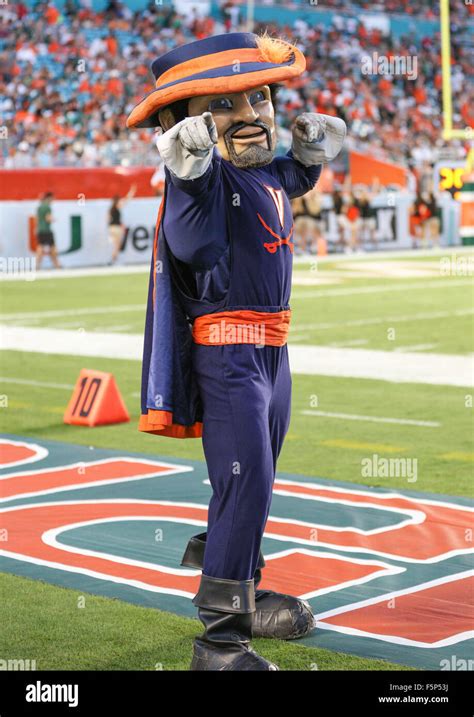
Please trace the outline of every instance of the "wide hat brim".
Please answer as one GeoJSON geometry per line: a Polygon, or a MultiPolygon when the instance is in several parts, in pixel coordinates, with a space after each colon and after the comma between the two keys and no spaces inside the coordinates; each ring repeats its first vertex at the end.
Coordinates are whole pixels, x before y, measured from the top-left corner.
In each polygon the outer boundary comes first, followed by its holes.
{"type": "Polygon", "coordinates": [[[184,50],[191,48],[191,52],[185,53],[182,48],[178,48],[157,59],[152,67],[156,77],[156,88],[146,95],[134,108],[127,119],[127,128],[138,128],[155,127],[159,124],[158,117],[159,110],[177,101],[203,95],[242,92],[259,86],[287,81],[300,75],[305,71],[306,63],[305,57],[297,47],[278,38],[278,55],[284,57],[284,61],[274,61],[272,54],[259,47],[257,36],[250,33],[232,33],[194,42],[184,46],[184,50]],[[234,45],[229,50],[229,44],[234,45]]]}

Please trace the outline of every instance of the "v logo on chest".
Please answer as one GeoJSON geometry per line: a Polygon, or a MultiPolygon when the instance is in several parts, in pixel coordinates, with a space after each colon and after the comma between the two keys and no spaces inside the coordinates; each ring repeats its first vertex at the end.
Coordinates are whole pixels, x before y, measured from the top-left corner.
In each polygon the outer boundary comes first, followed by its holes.
{"type": "Polygon", "coordinates": [[[283,229],[284,225],[284,206],[283,189],[276,189],[272,187],[267,185],[263,185],[269,194],[273,201],[278,215],[281,228],[283,229]]]}

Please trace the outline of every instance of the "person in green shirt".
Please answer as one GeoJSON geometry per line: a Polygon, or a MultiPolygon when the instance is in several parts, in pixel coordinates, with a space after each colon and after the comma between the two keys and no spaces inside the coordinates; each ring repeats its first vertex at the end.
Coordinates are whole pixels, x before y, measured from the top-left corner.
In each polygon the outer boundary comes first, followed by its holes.
{"type": "Polygon", "coordinates": [[[36,268],[40,268],[45,251],[48,250],[52,261],[55,268],[61,268],[57,255],[57,250],[55,245],[54,236],[51,227],[53,219],[51,211],[51,204],[53,196],[53,192],[46,192],[37,210],[37,237],[36,260],[36,268]]]}

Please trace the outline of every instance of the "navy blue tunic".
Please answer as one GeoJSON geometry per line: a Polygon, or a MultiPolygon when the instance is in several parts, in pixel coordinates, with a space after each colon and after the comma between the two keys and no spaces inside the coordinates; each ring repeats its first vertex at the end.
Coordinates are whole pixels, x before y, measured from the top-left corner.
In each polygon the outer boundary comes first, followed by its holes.
{"type": "Polygon", "coordinates": [[[167,243],[176,258],[191,267],[196,283],[194,298],[211,303],[217,302],[227,295],[226,307],[258,307],[279,310],[288,307],[291,288],[292,260],[292,214],[289,199],[304,194],[314,186],[321,172],[321,165],[306,168],[289,155],[276,158],[263,168],[241,169],[222,159],[218,151],[214,150],[212,162],[205,174],[196,180],[187,181],[179,179],[166,170],[168,194],[163,229],[167,243]]]}

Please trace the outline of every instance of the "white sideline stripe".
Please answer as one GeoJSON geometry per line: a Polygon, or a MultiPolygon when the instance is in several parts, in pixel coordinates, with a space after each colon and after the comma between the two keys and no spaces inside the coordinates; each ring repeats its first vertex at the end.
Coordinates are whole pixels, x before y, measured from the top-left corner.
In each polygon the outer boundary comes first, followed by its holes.
{"type": "MultiPolygon", "coordinates": [[[[416,289],[435,288],[447,288],[455,286],[472,286],[472,280],[466,279],[425,282],[410,284],[398,283],[392,286],[386,284],[366,287],[350,287],[334,289],[325,289],[303,293],[293,292],[291,298],[298,299],[318,298],[338,296],[347,296],[359,294],[372,294],[399,291],[408,291],[416,289]]],[[[41,319],[72,316],[91,315],[98,315],[114,313],[135,312],[145,312],[145,303],[140,304],[120,305],[97,307],[88,307],[58,310],[49,310],[33,312],[17,312],[5,314],[0,314],[0,320],[5,321],[41,319]]]]}
{"type": "Polygon", "coordinates": [[[57,389],[70,390],[74,389],[74,385],[70,384],[63,384],[37,381],[33,380],[22,379],[10,377],[0,377],[0,383],[10,383],[40,387],[54,388],[57,389]]]}
{"type": "Polygon", "coordinates": [[[336,284],[347,283],[347,279],[368,279],[372,280],[376,279],[381,280],[387,279],[394,280],[436,279],[442,276],[440,268],[430,268],[404,269],[394,266],[392,272],[384,271],[384,264],[375,266],[373,271],[360,269],[355,265],[351,265],[343,268],[335,269],[325,269],[317,275],[315,271],[313,276],[295,275],[293,285],[313,287],[318,286],[319,282],[319,277],[325,277],[326,280],[320,283],[332,283],[336,284]]]}
{"type": "Polygon", "coordinates": [[[45,311],[5,314],[0,316],[1,320],[18,320],[35,318],[36,319],[72,316],[100,314],[118,313],[138,311],[144,311],[144,304],[134,304],[130,305],[119,305],[99,307],[87,307],[74,309],[56,310],[49,310],[45,311]]]}
{"type": "Polygon", "coordinates": [[[108,275],[140,274],[150,271],[150,262],[144,264],[117,266],[103,266],[61,269],[43,269],[36,271],[30,271],[22,276],[15,273],[0,273],[0,281],[27,281],[28,283],[39,280],[46,280],[67,279],[81,277],[88,277],[108,275]]]}
{"type": "Polygon", "coordinates": [[[427,312],[415,313],[407,315],[380,317],[374,317],[366,319],[358,319],[346,321],[318,323],[298,324],[296,327],[299,335],[302,331],[311,330],[319,330],[330,329],[345,326],[361,326],[379,324],[386,324],[416,321],[421,320],[431,320],[441,318],[450,318],[456,316],[474,315],[474,308],[470,308],[447,311],[427,312]]]}
{"type": "Polygon", "coordinates": [[[420,351],[430,351],[438,344],[430,343],[428,344],[417,344],[413,345],[401,346],[394,348],[394,352],[401,352],[401,353],[413,351],[419,352],[420,351]]]}
{"type": "MultiPolygon", "coordinates": [[[[381,260],[368,262],[367,261],[355,262],[350,263],[343,267],[346,272],[350,272],[357,276],[371,276],[391,278],[414,278],[418,277],[423,278],[442,276],[442,266],[439,261],[392,261],[381,260]]],[[[465,269],[469,272],[469,266],[465,269]]]]}
{"type": "Polygon", "coordinates": [[[363,415],[341,413],[309,410],[302,410],[301,414],[320,417],[327,417],[347,420],[364,421],[380,423],[384,423],[428,427],[440,427],[442,423],[431,421],[427,421],[411,419],[400,419],[388,417],[369,416],[363,415]]]}
{"type": "MultiPolygon", "coordinates": [[[[306,264],[314,262],[323,263],[350,263],[378,261],[397,259],[413,260],[421,257],[431,260],[438,258],[454,257],[465,254],[469,256],[472,252],[472,246],[452,245],[429,249],[417,249],[415,253],[412,249],[386,249],[373,252],[364,252],[355,255],[338,253],[320,257],[307,253],[293,257],[294,264],[306,264]]],[[[34,280],[44,280],[92,276],[134,274],[149,272],[151,254],[147,256],[143,263],[106,266],[71,267],[58,270],[52,268],[38,270],[34,275],[34,280]]],[[[2,273],[0,277],[0,281],[22,281],[25,279],[16,275],[2,273]]],[[[29,254],[27,258],[33,258],[33,254],[29,254]]],[[[416,265],[425,263],[416,261],[416,265]]]]}
{"type": "Polygon", "coordinates": [[[443,354],[399,353],[375,350],[344,348],[334,348],[323,346],[306,346],[289,344],[290,364],[293,372],[299,374],[368,379],[402,383],[410,383],[444,385],[464,387],[471,387],[474,383],[474,363],[472,357],[443,354]]]}
{"type": "MultiPolygon", "coordinates": [[[[0,315],[1,321],[10,321],[28,319],[34,319],[39,320],[49,318],[58,318],[70,316],[95,315],[130,312],[143,312],[146,305],[142,304],[132,304],[97,307],[87,307],[70,309],[38,311],[34,312],[17,312],[0,315]]],[[[300,296],[293,293],[291,298],[299,298],[341,296],[357,294],[369,294],[394,291],[403,291],[428,288],[447,287],[447,281],[423,282],[414,284],[389,286],[385,284],[376,286],[333,289],[328,289],[310,293],[306,292],[300,296]]],[[[449,286],[472,285],[469,279],[449,281],[449,286]]]]}
{"type": "MultiPolygon", "coordinates": [[[[292,300],[296,299],[300,300],[312,298],[321,298],[331,296],[346,296],[360,294],[370,294],[387,292],[406,291],[421,289],[440,288],[447,289],[452,287],[465,286],[472,286],[472,280],[467,277],[463,279],[455,279],[447,275],[443,280],[437,281],[428,281],[412,283],[404,282],[393,282],[393,285],[385,283],[373,286],[348,287],[305,291],[293,291],[291,295],[292,300]]],[[[347,276],[346,278],[353,279],[357,277],[347,276]]],[[[322,272],[322,276],[326,275],[322,272]]]]}
{"type": "MultiPolygon", "coordinates": [[[[423,265],[437,259],[452,258],[456,259],[460,255],[469,255],[473,254],[471,246],[454,245],[430,249],[418,249],[415,253],[412,249],[392,250],[378,250],[374,252],[365,252],[356,255],[332,254],[322,257],[310,254],[295,256],[293,260],[294,265],[302,264],[323,263],[336,264],[365,263],[390,261],[394,259],[406,259],[410,261],[421,257],[430,261],[414,261],[413,265],[423,265]]],[[[93,266],[65,268],[60,270],[51,268],[27,273],[28,278],[33,276],[33,280],[50,280],[109,275],[119,275],[149,273],[150,269],[150,259],[147,255],[146,261],[139,264],[129,264],[109,266],[93,266]]],[[[0,276],[0,281],[25,281],[25,277],[13,273],[9,274],[2,272],[0,276]]],[[[27,258],[34,258],[31,253],[27,258]]]]}
{"type": "Polygon", "coordinates": [[[8,326],[0,325],[0,346],[2,350],[14,350],[52,354],[136,360],[142,360],[143,340],[143,334],[121,334],[41,328],[8,326]]]}
{"type": "MultiPolygon", "coordinates": [[[[291,367],[294,374],[318,375],[353,378],[361,378],[386,381],[471,387],[473,383],[473,357],[442,354],[397,353],[386,351],[344,348],[309,345],[302,346],[289,344],[289,350],[291,367]]],[[[121,334],[18,327],[0,325],[0,345],[3,350],[9,350],[128,360],[142,360],[143,334],[121,334]]]]}
{"type": "MultiPolygon", "coordinates": [[[[327,345],[331,347],[340,348],[345,348],[353,346],[360,346],[368,343],[368,339],[353,339],[355,340],[350,340],[338,342],[333,342],[327,345]]],[[[292,338],[294,339],[294,335],[292,338]]]]}
{"type": "Polygon", "coordinates": [[[411,249],[391,249],[377,250],[373,252],[362,252],[358,254],[330,253],[322,257],[306,253],[302,255],[298,255],[293,258],[293,262],[297,264],[305,264],[317,261],[323,263],[337,263],[341,262],[345,263],[375,261],[399,259],[417,260],[420,256],[424,259],[433,260],[448,257],[455,257],[460,254],[464,254],[468,255],[473,254],[472,246],[451,245],[427,249],[419,249],[415,250],[411,249]]]}
{"type": "MultiPolygon", "coordinates": [[[[317,277],[307,277],[299,275],[295,272],[293,273],[292,282],[292,287],[317,287],[325,285],[334,285],[346,283],[346,276],[341,276],[336,272],[328,271],[324,271],[324,273],[319,273],[317,277]]],[[[356,278],[361,278],[359,273],[356,278]]]]}

